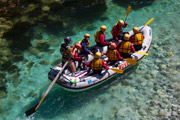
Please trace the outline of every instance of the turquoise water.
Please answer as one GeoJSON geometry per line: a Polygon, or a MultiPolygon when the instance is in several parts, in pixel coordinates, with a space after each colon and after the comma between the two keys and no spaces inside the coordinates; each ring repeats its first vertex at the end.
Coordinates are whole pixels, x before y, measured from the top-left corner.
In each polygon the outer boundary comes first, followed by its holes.
{"type": "Polygon", "coordinates": [[[145,24],[150,18],[154,17],[154,21],[150,23],[153,33],[153,40],[152,45],[149,51],[149,56],[144,57],[139,63],[134,72],[124,79],[120,80],[115,84],[100,88],[78,93],[74,93],[68,92],[62,89],[57,85],[54,85],[36,113],[29,117],[26,117],[24,113],[28,109],[34,106],[39,100],[48,87],[51,82],[48,79],[48,73],[54,62],[60,60],[61,56],[59,52],[59,48],[64,36],[70,34],[73,40],[73,44],[82,39],[85,33],[89,33],[91,36],[91,45],[95,44],[93,38],[93,34],[98,30],[101,25],[107,25],[106,37],[111,39],[111,27],[120,19],[124,19],[126,15],[127,3],[120,4],[120,2],[107,0],[106,3],[101,6],[93,8],[93,10],[81,10],[77,11],[69,10],[69,8],[64,9],[61,14],[64,12],[64,20],[70,21],[73,23],[64,23],[67,29],[59,30],[48,26],[49,31],[42,31],[38,26],[34,28],[35,34],[39,33],[43,35],[41,39],[35,38],[31,41],[32,45],[30,49],[24,51],[24,60],[13,64],[17,65],[20,71],[17,73],[11,74],[7,73],[5,77],[7,79],[13,79],[13,82],[6,82],[7,97],[0,100],[0,118],[3,120],[53,120],[107,120],[154,119],[177,119],[180,114],[180,61],[180,40],[179,36],[180,32],[180,24],[178,20],[180,19],[180,0],[156,0],[148,2],[143,2],[139,4],[135,2],[132,2],[133,5],[127,21],[129,25],[125,30],[127,31],[131,30],[133,26],[140,26],[145,24]],[[38,45],[40,45],[40,47],[37,51],[38,45]]]}

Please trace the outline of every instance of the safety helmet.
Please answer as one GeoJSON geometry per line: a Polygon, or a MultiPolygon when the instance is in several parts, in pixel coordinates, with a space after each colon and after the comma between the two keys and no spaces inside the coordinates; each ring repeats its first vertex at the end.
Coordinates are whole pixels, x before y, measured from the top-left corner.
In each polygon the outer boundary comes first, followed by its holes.
{"type": "Polygon", "coordinates": [[[89,37],[90,37],[90,34],[86,33],[84,36],[84,38],[89,37]]]}
{"type": "Polygon", "coordinates": [[[118,23],[120,25],[124,25],[124,21],[123,20],[119,20],[118,23]]]}
{"type": "Polygon", "coordinates": [[[95,58],[100,58],[101,57],[101,53],[100,52],[96,52],[95,54],[95,58]]]}
{"type": "Polygon", "coordinates": [[[139,31],[138,27],[133,27],[133,31],[134,33],[138,33],[139,31]]]}
{"type": "Polygon", "coordinates": [[[81,49],[81,45],[78,43],[76,43],[75,46],[77,49],[81,49]]]}
{"type": "Polygon", "coordinates": [[[65,43],[70,43],[71,42],[71,38],[69,37],[65,37],[64,40],[65,43]]]}
{"type": "Polygon", "coordinates": [[[124,36],[124,40],[128,41],[130,37],[129,34],[126,33],[124,36]]]}
{"type": "Polygon", "coordinates": [[[107,28],[105,25],[102,25],[100,28],[101,31],[105,32],[107,28]]]}
{"type": "Polygon", "coordinates": [[[116,49],[116,44],[111,42],[110,47],[112,49],[116,49]]]}

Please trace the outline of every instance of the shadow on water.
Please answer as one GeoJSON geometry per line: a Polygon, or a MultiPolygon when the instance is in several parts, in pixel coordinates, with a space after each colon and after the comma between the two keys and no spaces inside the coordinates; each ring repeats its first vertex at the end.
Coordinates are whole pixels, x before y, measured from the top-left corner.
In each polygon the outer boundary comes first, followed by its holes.
{"type": "MultiPolygon", "coordinates": [[[[46,118],[48,119],[65,114],[69,114],[74,111],[79,109],[80,108],[85,104],[87,104],[91,101],[94,101],[96,97],[97,97],[101,94],[102,94],[108,90],[108,88],[113,87],[113,85],[118,84],[120,81],[123,86],[129,86],[128,82],[123,79],[132,73],[134,72],[137,67],[132,67],[128,69],[127,69],[124,74],[120,75],[120,74],[115,76],[109,80],[102,84],[96,87],[86,91],[80,92],[69,92],[59,88],[59,86],[55,86],[43,102],[40,107],[37,111],[34,117],[39,118],[46,118]]],[[[41,99],[39,98],[34,101],[31,107],[38,103],[38,99],[39,100],[41,99]]],[[[104,104],[103,100],[100,100],[99,98],[99,104],[104,104]]]]}
{"type": "Polygon", "coordinates": [[[155,0],[115,0],[111,1],[118,5],[123,7],[127,8],[128,5],[131,5],[132,7],[132,9],[137,10],[141,8],[146,6],[150,6],[155,0]]]}

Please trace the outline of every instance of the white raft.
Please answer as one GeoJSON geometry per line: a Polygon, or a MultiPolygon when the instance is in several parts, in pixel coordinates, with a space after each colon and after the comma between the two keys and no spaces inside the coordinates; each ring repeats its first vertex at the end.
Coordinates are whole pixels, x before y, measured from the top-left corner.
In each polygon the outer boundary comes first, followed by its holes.
{"type": "MultiPolygon", "coordinates": [[[[58,79],[56,83],[60,85],[63,89],[74,92],[86,90],[99,85],[111,78],[119,74],[109,69],[110,70],[102,70],[102,74],[101,75],[97,74],[91,75],[93,76],[88,76],[87,73],[89,68],[85,69],[87,70],[78,71],[75,73],[75,77],[73,77],[71,76],[71,72],[68,71],[70,70],[65,70],[65,74],[64,74],[58,79]]],[[[144,37],[144,41],[143,46],[141,50],[138,51],[142,52],[147,53],[151,45],[152,39],[152,31],[150,27],[151,26],[147,26],[143,28],[142,32],[145,38],[144,37]]],[[[62,69],[62,67],[61,63],[57,65],[48,73],[48,78],[51,80],[53,80],[56,76],[58,72],[62,69]]],[[[118,67],[113,66],[109,66],[109,68],[117,68],[121,69],[125,71],[128,68],[133,66],[125,61],[119,61],[118,67]]],[[[144,54],[134,53],[132,55],[133,59],[135,59],[138,61],[144,57],[144,54]]],[[[96,47],[102,54],[107,52],[107,46],[103,47],[96,47]]],[[[93,61],[93,56],[89,55],[87,56],[85,56],[87,62],[90,62],[92,59],[93,61]]],[[[108,59],[107,58],[105,55],[101,57],[104,60],[108,59]]],[[[130,37],[133,33],[133,31],[129,31],[130,37]]],[[[138,28],[142,28],[144,26],[142,26],[138,28]]]]}

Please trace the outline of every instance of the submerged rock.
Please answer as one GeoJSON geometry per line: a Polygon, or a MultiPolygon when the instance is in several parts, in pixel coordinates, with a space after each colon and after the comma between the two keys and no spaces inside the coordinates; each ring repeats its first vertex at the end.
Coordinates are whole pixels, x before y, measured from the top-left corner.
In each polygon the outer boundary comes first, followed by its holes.
{"type": "Polygon", "coordinates": [[[3,99],[1,98],[6,98],[7,97],[7,93],[4,91],[0,91],[0,98],[3,99]]]}
{"type": "Polygon", "coordinates": [[[168,56],[173,56],[174,55],[173,52],[168,52],[168,56]]]}
{"type": "Polygon", "coordinates": [[[51,63],[47,60],[43,60],[38,63],[44,65],[49,65],[51,63]]]}

